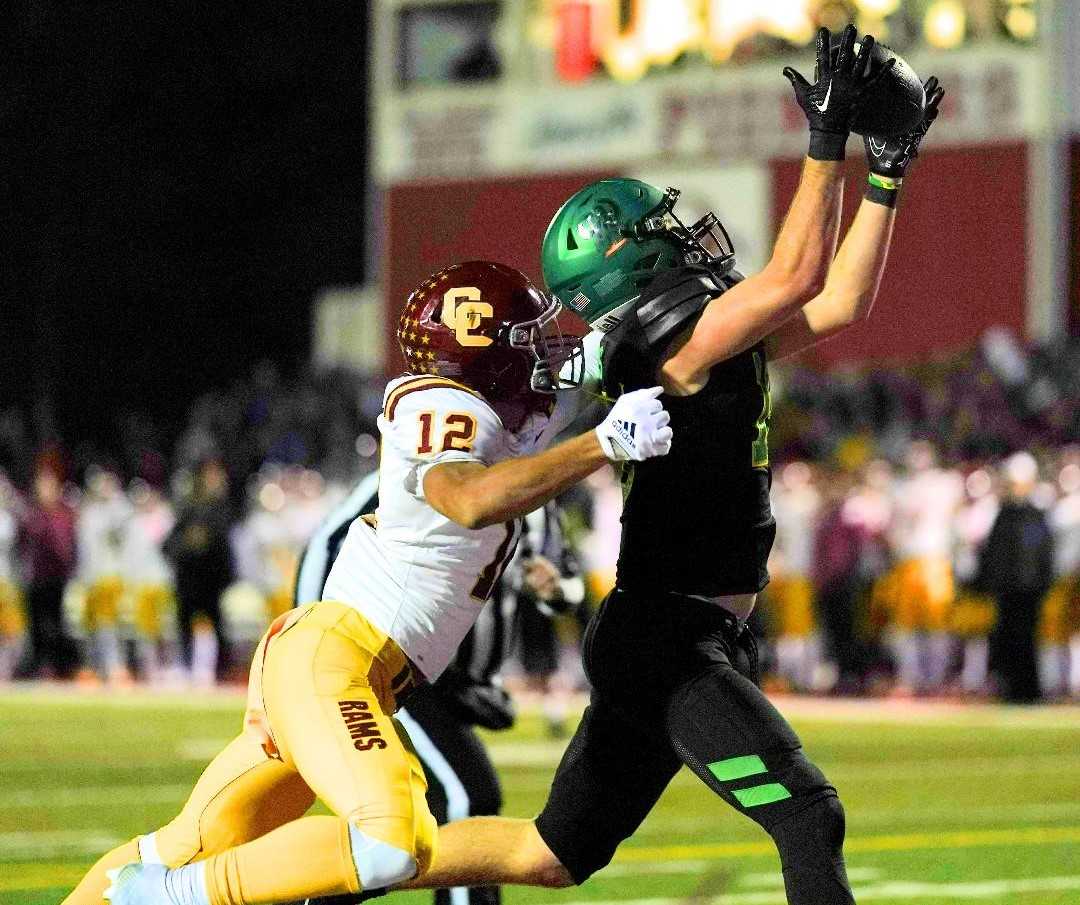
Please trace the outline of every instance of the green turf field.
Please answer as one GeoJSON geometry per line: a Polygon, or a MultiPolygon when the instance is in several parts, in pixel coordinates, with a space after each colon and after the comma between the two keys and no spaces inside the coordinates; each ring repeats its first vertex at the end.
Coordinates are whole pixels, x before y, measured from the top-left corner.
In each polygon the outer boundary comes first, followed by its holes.
{"type": "MultiPolygon", "coordinates": [[[[779,706],[792,718],[811,754],[840,789],[848,811],[848,864],[859,902],[982,903],[1041,905],[1080,903],[1080,708],[1021,709],[779,700],[779,706]]],[[[73,695],[37,689],[0,694],[0,905],[53,905],[101,850],[154,827],[174,814],[207,757],[238,728],[242,701],[237,696],[73,695]]],[[[614,863],[583,887],[561,891],[510,890],[507,902],[633,902],[637,905],[694,899],[729,905],[784,903],[777,859],[765,834],[731,811],[684,770],[635,838],[624,846],[614,863]]],[[[525,717],[515,731],[490,737],[503,776],[508,814],[532,815],[540,806],[563,743],[545,739],[536,720],[525,717]]],[[[406,905],[430,901],[425,894],[397,898],[406,905]]],[[[649,713],[642,713],[642,732],[657,731],[649,713]]]]}

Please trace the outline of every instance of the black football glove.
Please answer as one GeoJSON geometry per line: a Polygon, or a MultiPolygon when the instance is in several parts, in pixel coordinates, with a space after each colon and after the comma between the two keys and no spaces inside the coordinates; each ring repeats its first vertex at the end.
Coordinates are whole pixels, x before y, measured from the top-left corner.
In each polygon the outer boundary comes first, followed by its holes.
{"type": "Polygon", "coordinates": [[[433,688],[439,695],[445,711],[466,725],[476,725],[493,730],[502,730],[512,726],[516,717],[516,709],[512,699],[502,686],[491,682],[479,682],[458,666],[453,663],[442,673],[433,688]]]}
{"type": "Polygon", "coordinates": [[[807,117],[810,130],[810,157],[820,160],[843,160],[845,144],[853,122],[862,107],[868,92],[894,65],[895,60],[890,60],[874,75],[866,76],[867,64],[876,39],[869,35],[864,36],[857,57],[853,51],[857,33],[854,25],[848,25],[842,35],[835,66],[830,57],[830,31],[823,27],[818,32],[816,42],[817,63],[815,70],[815,83],[811,84],[799,73],[790,67],[785,67],[783,73],[792,84],[797,101],[807,117]]]}
{"type": "MultiPolygon", "coordinates": [[[[919,145],[937,116],[945,90],[939,86],[937,77],[931,76],[924,85],[927,100],[922,123],[904,135],[886,139],[870,136],[865,137],[864,142],[870,173],[881,178],[881,182],[898,184],[905,174],[909,165],[918,155],[919,145]]],[[[870,184],[876,184],[873,178],[870,184]]]]}

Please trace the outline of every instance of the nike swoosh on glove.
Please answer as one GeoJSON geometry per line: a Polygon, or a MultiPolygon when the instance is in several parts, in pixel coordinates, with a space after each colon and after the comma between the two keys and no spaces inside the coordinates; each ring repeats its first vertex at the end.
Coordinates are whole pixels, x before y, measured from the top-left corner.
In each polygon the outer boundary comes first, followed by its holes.
{"type": "Polygon", "coordinates": [[[910,132],[904,135],[887,139],[866,135],[864,142],[870,172],[891,179],[902,179],[913,160],[917,157],[920,144],[939,113],[939,107],[945,92],[939,85],[937,77],[932,76],[923,84],[927,99],[923,121],[910,132]]]}
{"type": "Polygon", "coordinates": [[[853,25],[848,25],[842,36],[834,67],[830,51],[831,34],[827,28],[820,28],[816,41],[817,61],[813,85],[791,67],[785,67],[783,73],[792,84],[797,102],[806,115],[811,134],[809,157],[821,160],[843,160],[844,147],[853,122],[863,105],[868,92],[896,63],[892,59],[875,75],[867,76],[869,57],[875,43],[874,36],[863,36],[857,55],[855,49],[857,31],[853,25]]]}

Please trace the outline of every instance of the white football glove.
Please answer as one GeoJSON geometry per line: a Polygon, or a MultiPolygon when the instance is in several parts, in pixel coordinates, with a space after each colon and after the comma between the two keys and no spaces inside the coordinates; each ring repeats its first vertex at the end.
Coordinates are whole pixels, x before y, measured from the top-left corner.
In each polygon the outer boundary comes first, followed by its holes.
{"type": "Polygon", "coordinates": [[[662,387],[657,386],[623,394],[617,399],[605,420],[595,430],[605,456],[612,461],[642,461],[651,457],[666,455],[671,449],[672,431],[669,426],[670,416],[658,398],[663,392],[662,387]]]}

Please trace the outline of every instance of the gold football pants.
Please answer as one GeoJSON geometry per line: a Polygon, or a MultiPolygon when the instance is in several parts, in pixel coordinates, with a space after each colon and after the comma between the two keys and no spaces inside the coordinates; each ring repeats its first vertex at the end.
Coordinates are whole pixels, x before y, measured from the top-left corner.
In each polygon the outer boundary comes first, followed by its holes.
{"type": "MultiPolygon", "coordinates": [[[[350,825],[367,836],[411,854],[422,873],[431,862],[437,827],[425,801],[426,780],[405,733],[391,716],[397,700],[414,682],[412,667],[399,647],[350,606],[324,601],[292,611],[276,619],[257,648],[251,670],[245,728],[207,767],[179,816],[158,831],[139,840],[141,858],[175,867],[206,859],[207,883],[213,905],[248,905],[361,890],[350,842],[350,825]],[[317,795],[337,817],[302,817],[317,795]]],[[[104,884],[104,868],[97,899],[70,897],[65,905],[99,904],[104,884]]]]}

